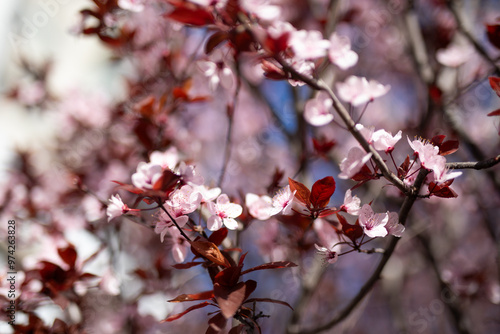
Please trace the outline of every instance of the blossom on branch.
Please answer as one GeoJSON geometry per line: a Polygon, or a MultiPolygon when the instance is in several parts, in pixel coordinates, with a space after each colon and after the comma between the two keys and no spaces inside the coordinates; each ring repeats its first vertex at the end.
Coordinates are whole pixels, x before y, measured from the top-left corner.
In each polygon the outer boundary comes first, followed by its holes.
{"type": "Polygon", "coordinates": [[[321,32],[314,30],[306,31],[308,30],[301,30],[297,31],[293,31],[290,36],[289,43],[296,59],[307,60],[315,59],[320,58],[326,55],[328,50],[330,46],[330,41],[323,39],[323,36],[321,32]]]}
{"type": "Polygon", "coordinates": [[[364,204],[360,211],[359,218],[359,223],[363,230],[365,234],[369,237],[373,238],[378,237],[385,237],[388,233],[386,226],[389,220],[389,215],[386,213],[374,213],[370,205],[368,204],[364,204]]]}
{"type": "Polygon", "coordinates": [[[348,37],[344,36],[340,36],[334,32],[330,37],[330,47],[328,51],[328,55],[331,62],[336,65],[343,70],[345,70],[353,66],[357,63],[358,59],[358,54],[351,49],[351,43],[348,37]]]}
{"type": "Polygon", "coordinates": [[[162,167],[156,164],[143,162],[138,163],[137,171],[131,177],[133,185],[136,187],[144,190],[153,189],[154,184],[161,178],[162,174],[162,167]]]}
{"type": "Polygon", "coordinates": [[[308,123],[314,126],[320,126],[325,125],[331,122],[334,117],[332,111],[332,106],[333,102],[326,92],[321,91],[316,97],[307,101],[304,108],[304,117],[308,123]]]}
{"type": "Polygon", "coordinates": [[[371,141],[373,146],[376,150],[383,151],[389,153],[393,151],[396,143],[402,138],[402,133],[401,129],[395,136],[392,136],[392,133],[388,132],[383,129],[381,129],[374,132],[371,137],[371,141]]]}
{"type": "Polygon", "coordinates": [[[354,106],[358,106],[371,101],[386,94],[390,89],[390,85],[383,85],[374,80],[368,81],[365,77],[349,76],[345,82],[336,84],[337,89],[339,97],[343,100],[350,103],[354,106]]]}
{"type": "Polygon", "coordinates": [[[247,193],[245,197],[245,205],[248,207],[249,213],[251,216],[259,220],[266,220],[270,218],[273,207],[272,203],[272,199],[268,196],[265,195],[261,196],[251,193],[247,193]]]}
{"type": "Polygon", "coordinates": [[[348,189],[345,194],[344,201],[339,210],[344,211],[350,214],[355,216],[359,215],[361,201],[359,197],[355,196],[352,196],[351,191],[352,190],[348,189]]]}
{"type": "Polygon", "coordinates": [[[235,218],[241,215],[242,211],[242,207],[239,205],[231,202],[226,194],[221,194],[217,199],[216,203],[210,202],[207,203],[209,211],[211,215],[207,221],[207,226],[209,230],[214,231],[219,230],[224,225],[229,229],[233,230],[237,228],[238,224],[235,218]]]}
{"type": "Polygon", "coordinates": [[[388,233],[392,235],[400,238],[405,230],[405,228],[403,225],[399,223],[399,217],[398,213],[394,212],[388,212],[388,221],[385,227],[388,233]]]}
{"type": "Polygon", "coordinates": [[[288,185],[282,189],[273,197],[272,202],[273,208],[271,212],[272,216],[281,212],[284,215],[292,215],[292,206],[294,202],[294,198],[296,191],[292,192],[289,185],[288,185]]]}
{"type": "Polygon", "coordinates": [[[114,218],[118,217],[130,211],[129,207],[125,204],[123,202],[120,196],[118,195],[112,195],[110,199],[109,198],[110,203],[107,208],[106,212],[108,217],[108,221],[110,221],[114,218]]]}
{"type": "Polygon", "coordinates": [[[343,179],[350,179],[359,172],[366,163],[371,159],[372,153],[365,153],[360,147],[354,147],[349,150],[347,157],[342,160],[340,164],[340,168],[341,172],[338,176],[343,179]]]}

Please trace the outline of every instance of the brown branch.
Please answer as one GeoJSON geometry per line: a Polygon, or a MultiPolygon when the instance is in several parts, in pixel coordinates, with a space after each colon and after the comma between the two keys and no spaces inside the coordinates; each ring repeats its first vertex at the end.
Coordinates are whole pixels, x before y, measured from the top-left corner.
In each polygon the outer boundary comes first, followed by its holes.
{"type": "Polygon", "coordinates": [[[478,170],[490,168],[500,163],[500,155],[497,155],[497,156],[489,159],[477,162],[456,162],[446,163],[446,167],[450,169],[473,169],[478,170]]]}

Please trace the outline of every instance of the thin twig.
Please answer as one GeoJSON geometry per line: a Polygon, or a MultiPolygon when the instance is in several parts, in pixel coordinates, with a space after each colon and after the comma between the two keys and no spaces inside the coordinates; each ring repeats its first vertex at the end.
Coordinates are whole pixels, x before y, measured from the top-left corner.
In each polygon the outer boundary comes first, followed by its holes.
{"type": "Polygon", "coordinates": [[[446,163],[446,167],[450,169],[474,169],[478,170],[490,168],[500,163],[500,155],[497,155],[496,157],[489,159],[477,162],[456,162],[446,163]]]}

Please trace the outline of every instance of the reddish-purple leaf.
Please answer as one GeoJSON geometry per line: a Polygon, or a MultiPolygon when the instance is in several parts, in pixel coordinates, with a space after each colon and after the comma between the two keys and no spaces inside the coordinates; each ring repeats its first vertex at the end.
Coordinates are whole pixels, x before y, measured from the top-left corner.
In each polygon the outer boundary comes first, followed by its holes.
{"type": "Polygon", "coordinates": [[[230,265],[226,258],[222,254],[221,252],[215,244],[208,241],[199,240],[191,242],[191,245],[196,252],[202,256],[218,265],[224,266],[226,267],[230,267],[230,265]]]}
{"type": "Polygon", "coordinates": [[[498,77],[489,77],[489,82],[491,87],[500,98],[500,78],[498,77]]]}
{"type": "Polygon", "coordinates": [[[209,326],[205,334],[216,334],[221,332],[224,328],[226,326],[227,320],[221,313],[222,312],[217,312],[216,315],[211,318],[210,318],[208,322],[209,326]]]}
{"type": "Polygon", "coordinates": [[[335,190],[335,181],[333,177],[329,176],[315,182],[312,187],[310,195],[310,201],[314,208],[321,209],[327,206],[330,200],[330,198],[333,194],[335,190]]]}
{"type": "Polygon", "coordinates": [[[241,282],[236,285],[232,287],[223,286],[217,283],[214,284],[214,295],[217,302],[220,308],[222,313],[226,319],[233,317],[241,306],[245,299],[245,294],[246,286],[244,282],[241,282]]]}
{"type": "MultiPolygon", "coordinates": [[[[430,183],[428,187],[431,196],[434,196],[444,198],[455,198],[459,196],[448,186],[452,183],[448,181],[441,184],[437,184],[433,182],[430,183]]],[[[454,180],[449,180],[452,181],[454,180]]]]}
{"type": "Polygon", "coordinates": [[[430,143],[435,146],[440,146],[446,136],[444,135],[437,135],[432,138],[430,143]]]}
{"type": "Polygon", "coordinates": [[[289,261],[279,261],[275,262],[272,262],[260,265],[246,270],[242,272],[241,271],[241,275],[247,274],[247,273],[258,270],[274,269],[285,268],[294,267],[298,266],[294,263],[289,261]]]}
{"type": "Polygon", "coordinates": [[[310,201],[310,192],[309,190],[306,186],[301,183],[290,178],[288,178],[289,182],[290,189],[292,192],[296,191],[295,196],[295,198],[304,204],[308,207],[310,207],[311,202],[310,201]]]}
{"type": "Polygon", "coordinates": [[[459,147],[459,142],[456,140],[448,140],[439,145],[439,154],[443,156],[451,154],[457,151],[459,147]]]}
{"type": "Polygon", "coordinates": [[[218,31],[210,36],[205,46],[205,52],[206,54],[210,54],[213,50],[215,48],[220,44],[229,38],[228,33],[224,31],[218,31]]]}
{"type": "Polygon", "coordinates": [[[226,268],[218,273],[217,274],[214,278],[214,283],[217,283],[224,286],[235,286],[238,282],[241,275],[241,267],[239,266],[234,266],[226,268]]]}
{"type": "Polygon", "coordinates": [[[213,290],[209,290],[211,291],[207,291],[194,294],[184,294],[180,295],[173,299],[167,301],[170,302],[183,302],[190,301],[205,300],[209,300],[213,298],[214,294],[213,290]]]}
{"type": "Polygon", "coordinates": [[[245,305],[246,303],[261,302],[267,302],[279,304],[289,307],[292,311],[294,309],[287,303],[283,301],[273,299],[269,298],[250,298],[252,299],[248,299],[245,301],[245,305]]]}
{"type": "Polygon", "coordinates": [[[209,241],[214,243],[215,245],[219,246],[227,236],[228,234],[228,230],[226,227],[222,227],[222,228],[218,230],[213,232],[208,239],[209,241]]]}
{"type": "Polygon", "coordinates": [[[213,305],[212,303],[208,302],[202,302],[204,303],[197,304],[193,306],[190,307],[183,312],[173,315],[172,315],[161,321],[162,323],[165,322],[170,322],[176,320],[180,318],[186,314],[194,310],[199,309],[205,307],[209,305],[213,305]]]}
{"type": "Polygon", "coordinates": [[[58,248],[58,253],[62,260],[70,266],[70,268],[74,268],[77,257],[77,253],[73,245],[69,244],[66,248],[58,248]]]}
{"type": "Polygon", "coordinates": [[[353,225],[349,224],[345,218],[341,215],[337,213],[337,217],[339,221],[342,226],[342,230],[345,235],[354,242],[356,240],[362,236],[363,234],[363,230],[361,226],[357,225],[353,225]]]}
{"type": "Polygon", "coordinates": [[[181,178],[180,176],[167,169],[166,169],[162,172],[162,176],[157,180],[153,186],[153,190],[155,190],[169,193],[170,192],[171,192],[181,178]]]}
{"type": "Polygon", "coordinates": [[[408,173],[410,166],[410,158],[408,154],[405,160],[400,166],[398,169],[398,177],[401,178],[406,177],[406,176],[408,173]]]}
{"type": "Polygon", "coordinates": [[[245,283],[246,287],[244,300],[247,300],[250,295],[254,292],[257,286],[257,282],[253,280],[246,280],[245,283]]]}
{"type": "Polygon", "coordinates": [[[213,15],[209,12],[205,10],[197,8],[179,7],[164,16],[178,22],[190,25],[197,26],[202,26],[214,23],[214,19],[213,15]]]}
{"type": "Polygon", "coordinates": [[[491,112],[486,115],[488,116],[500,116],[500,109],[498,109],[496,110],[491,112]]]}
{"type": "Polygon", "coordinates": [[[184,263],[176,264],[171,267],[173,267],[177,269],[188,269],[193,267],[205,263],[203,262],[187,262],[189,263],[184,263]]]}
{"type": "Polygon", "coordinates": [[[488,39],[492,45],[496,46],[495,47],[500,49],[500,24],[486,24],[486,30],[488,39]]]}
{"type": "Polygon", "coordinates": [[[140,194],[144,193],[144,190],[135,187],[135,186],[123,183],[118,181],[112,180],[111,182],[117,183],[120,186],[117,188],[123,189],[129,192],[136,194],[140,194]]]}

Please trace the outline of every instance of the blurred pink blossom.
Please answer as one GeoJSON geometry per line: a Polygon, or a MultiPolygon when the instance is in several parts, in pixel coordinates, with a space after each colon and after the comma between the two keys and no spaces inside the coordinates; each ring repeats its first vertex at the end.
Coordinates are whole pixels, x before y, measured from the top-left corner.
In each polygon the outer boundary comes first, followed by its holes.
{"type": "Polygon", "coordinates": [[[343,70],[345,70],[353,66],[357,63],[358,59],[357,53],[351,50],[351,43],[348,37],[344,36],[340,36],[334,32],[330,37],[330,47],[328,51],[329,60],[343,70]]]}
{"type": "Polygon", "coordinates": [[[322,91],[314,98],[307,101],[304,108],[304,117],[309,124],[316,126],[320,126],[325,125],[331,122],[334,117],[332,111],[332,106],[333,102],[326,92],[322,91]]]}
{"type": "Polygon", "coordinates": [[[341,99],[352,104],[352,105],[357,106],[371,101],[386,94],[390,89],[390,85],[383,85],[374,80],[368,81],[365,77],[349,76],[345,82],[336,84],[339,96],[341,99]]]}
{"type": "Polygon", "coordinates": [[[364,165],[371,159],[372,153],[365,153],[360,147],[354,147],[349,150],[347,157],[342,160],[340,164],[341,173],[337,177],[344,179],[349,179],[359,172],[364,165]]]}

